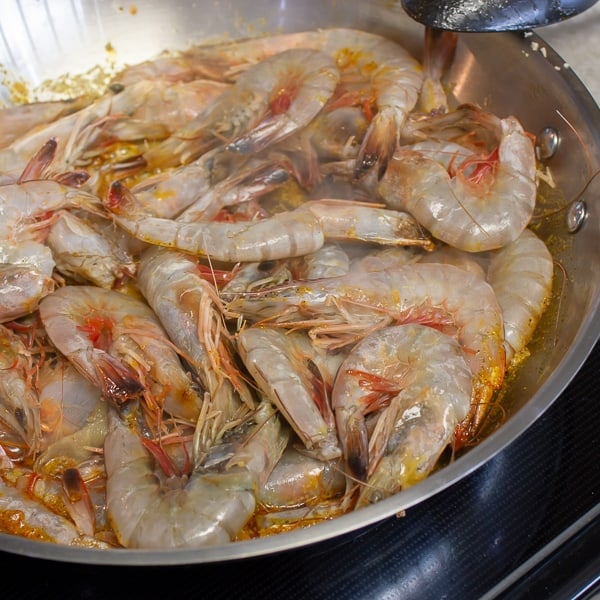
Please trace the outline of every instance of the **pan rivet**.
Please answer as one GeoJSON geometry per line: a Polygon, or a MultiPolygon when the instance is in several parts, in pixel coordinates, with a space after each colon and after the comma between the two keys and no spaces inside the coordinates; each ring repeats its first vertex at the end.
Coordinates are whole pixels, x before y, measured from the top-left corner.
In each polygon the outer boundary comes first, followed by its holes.
{"type": "Polygon", "coordinates": [[[570,233],[575,233],[580,229],[584,222],[587,216],[587,208],[585,202],[582,200],[578,200],[571,205],[567,214],[567,227],[570,233]]]}
{"type": "Polygon", "coordinates": [[[559,135],[557,131],[550,127],[546,127],[537,135],[535,148],[536,152],[536,156],[538,160],[546,160],[555,155],[559,145],[559,135]]]}

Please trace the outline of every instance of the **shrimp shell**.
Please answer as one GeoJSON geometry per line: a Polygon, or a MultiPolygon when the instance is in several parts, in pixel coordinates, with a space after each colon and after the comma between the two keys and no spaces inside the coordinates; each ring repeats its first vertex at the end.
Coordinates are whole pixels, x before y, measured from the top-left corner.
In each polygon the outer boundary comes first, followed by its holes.
{"type": "Polygon", "coordinates": [[[128,400],[144,397],[153,410],[158,408],[185,419],[197,419],[201,400],[155,313],[141,300],[112,290],[84,285],[70,285],[57,290],[40,304],[40,316],[50,340],[80,373],[100,389],[104,396],[120,405],[128,400]]]}
{"type": "Polygon", "coordinates": [[[234,86],[226,91],[194,119],[178,130],[166,140],[143,154],[148,166],[164,168],[188,163],[225,141],[227,150],[244,153],[258,151],[275,142],[283,139],[298,129],[308,124],[321,109],[334,92],[339,80],[339,73],[333,60],[326,54],[312,49],[290,49],[259,62],[251,67],[238,78],[234,86]]]}
{"type": "Polygon", "coordinates": [[[324,332],[328,329],[327,320],[337,319],[336,323],[362,327],[363,331],[389,324],[393,320],[401,323],[414,322],[426,323],[457,336],[466,353],[474,380],[471,410],[462,426],[461,438],[465,439],[474,434],[485,416],[491,397],[504,381],[505,362],[502,312],[492,287],[478,276],[451,265],[417,263],[378,271],[352,271],[346,276],[287,285],[239,297],[231,301],[227,307],[232,314],[241,313],[250,321],[268,318],[282,326],[297,327],[319,326],[320,319],[325,321],[324,332]],[[297,320],[304,315],[309,316],[305,322],[297,320]]]}
{"type": "Polygon", "coordinates": [[[296,336],[287,336],[278,329],[255,327],[246,329],[238,334],[237,340],[238,350],[248,370],[265,396],[276,406],[296,432],[308,450],[321,460],[331,460],[341,455],[333,422],[329,423],[322,413],[314,398],[314,377],[308,367],[308,363],[311,357],[305,344],[296,336]]]}
{"type": "Polygon", "coordinates": [[[465,353],[456,340],[432,328],[417,324],[407,324],[385,328],[372,333],[356,345],[341,365],[333,388],[332,399],[345,458],[355,477],[366,481],[360,492],[357,507],[386,497],[419,481],[430,473],[445,447],[453,443],[454,429],[466,416],[469,410],[472,388],[472,375],[465,358],[465,353]],[[367,432],[364,415],[379,399],[381,393],[375,390],[387,388],[393,396],[388,406],[380,409],[377,424],[366,448],[367,432]]]}
{"type": "Polygon", "coordinates": [[[495,292],[503,312],[504,332],[504,344],[508,364],[523,351],[533,334],[544,310],[549,302],[552,289],[553,273],[553,258],[546,245],[533,231],[526,229],[516,240],[494,253],[488,268],[487,279],[495,292]]]}
{"type": "Polygon", "coordinates": [[[533,141],[516,118],[511,116],[502,119],[471,107],[463,107],[445,117],[462,118],[463,113],[477,125],[482,124],[497,135],[497,158],[484,157],[479,154],[470,153],[458,145],[430,140],[412,145],[401,146],[390,163],[386,175],[379,184],[378,192],[390,207],[408,211],[436,238],[460,249],[475,252],[499,248],[516,239],[530,222],[536,202],[536,163],[533,141]],[[482,175],[488,169],[488,176],[467,176],[461,169],[473,159],[482,175]],[[449,174],[447,163],[454,156],[460,164],[455,175],[449,174]]]}

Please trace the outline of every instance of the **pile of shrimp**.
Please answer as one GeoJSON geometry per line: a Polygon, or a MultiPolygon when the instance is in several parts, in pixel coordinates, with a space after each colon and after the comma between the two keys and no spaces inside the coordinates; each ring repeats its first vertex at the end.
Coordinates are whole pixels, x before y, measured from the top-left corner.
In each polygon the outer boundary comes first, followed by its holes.
{"type": "Polygon", "coordinates": [[[362,31],[334,28],[197,46],[123,69],[102,96],[32,103],[0,111],[1,286],[0,291],[0,531],[37,540],[98,548],[189,548],[252,539],[318,523],[379,501],[419,482],[475,441],[511,368],[520,361],[550,298],[553,274],[552,254],[530,227],[537,191],[534,139],[514,116],[499,117],[473,105],[452,106],[441,81],[456,48],[456,35],[426,30],[422,64],[395,41],[362,31]]]}

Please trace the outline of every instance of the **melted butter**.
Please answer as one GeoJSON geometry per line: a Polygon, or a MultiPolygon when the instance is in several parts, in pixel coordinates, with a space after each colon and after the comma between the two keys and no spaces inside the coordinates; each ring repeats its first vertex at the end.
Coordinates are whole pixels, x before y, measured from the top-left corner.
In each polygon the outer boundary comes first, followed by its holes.
{"type": "Polygon", "coordinates": [[[56,542],[51,536],[41,528],[32,526],[27,524],[25,516],[23,512],[18,510],[6,510],[0,512],[0,530],[6,533],[40,541],[56,542]]]}

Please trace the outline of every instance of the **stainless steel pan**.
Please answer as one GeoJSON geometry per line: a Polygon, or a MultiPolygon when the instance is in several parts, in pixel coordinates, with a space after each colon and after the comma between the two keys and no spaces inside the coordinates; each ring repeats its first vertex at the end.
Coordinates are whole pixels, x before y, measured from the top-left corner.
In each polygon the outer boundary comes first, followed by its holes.
{"type": "MultiPolygon", "coordinates": [[[[600,177],[591,178],[600,168],[600,110],[585,88],[552,49],[534,34],[510,33],[502,34],[462,34],[448,81],[457,102],[475,102],[502,116],[514,114],[544,142],[544,150],[558,139],[558,149],[547,161],[564,196],[564,209],[548,220],[543,231],[561,242],[554,245],[560,298],[539,327],[544,335],[532,344],[532,355],[514,382],[506,399],[507,421],[462,456],[421,483],[375,505],[313,527],[267,538],[196,550],[156,551],[113,550],[105,551],[57,546],[0,534],[0,550],[31,556],[80,563],[137,565],[203,563],[269,554],[341,535],[405,510],[407,519],[411,518],[410,507],[450,486],[493,457],[527,429],[561,393],[584,362],[600,333],[600,177]]],[[[192,42],[330,26],[350,26],[377,32],[399,40],[420,58],[423,30],[404,15],[399,3],[382,0],[361,1],[311,0],[289,2],[265,0],[243,1],[210,0],[182,1],[139,0],[131,4],[97,0],[62,1],[42,3],[32,0],[3,0],[0,6],[0,76],[0,98],[8,102],[17,81],[23,81],[32,89],[59,75],[82,73],[97,65],[132,63],[153,57],[165,48],[185,48],[192,42]]]]}

